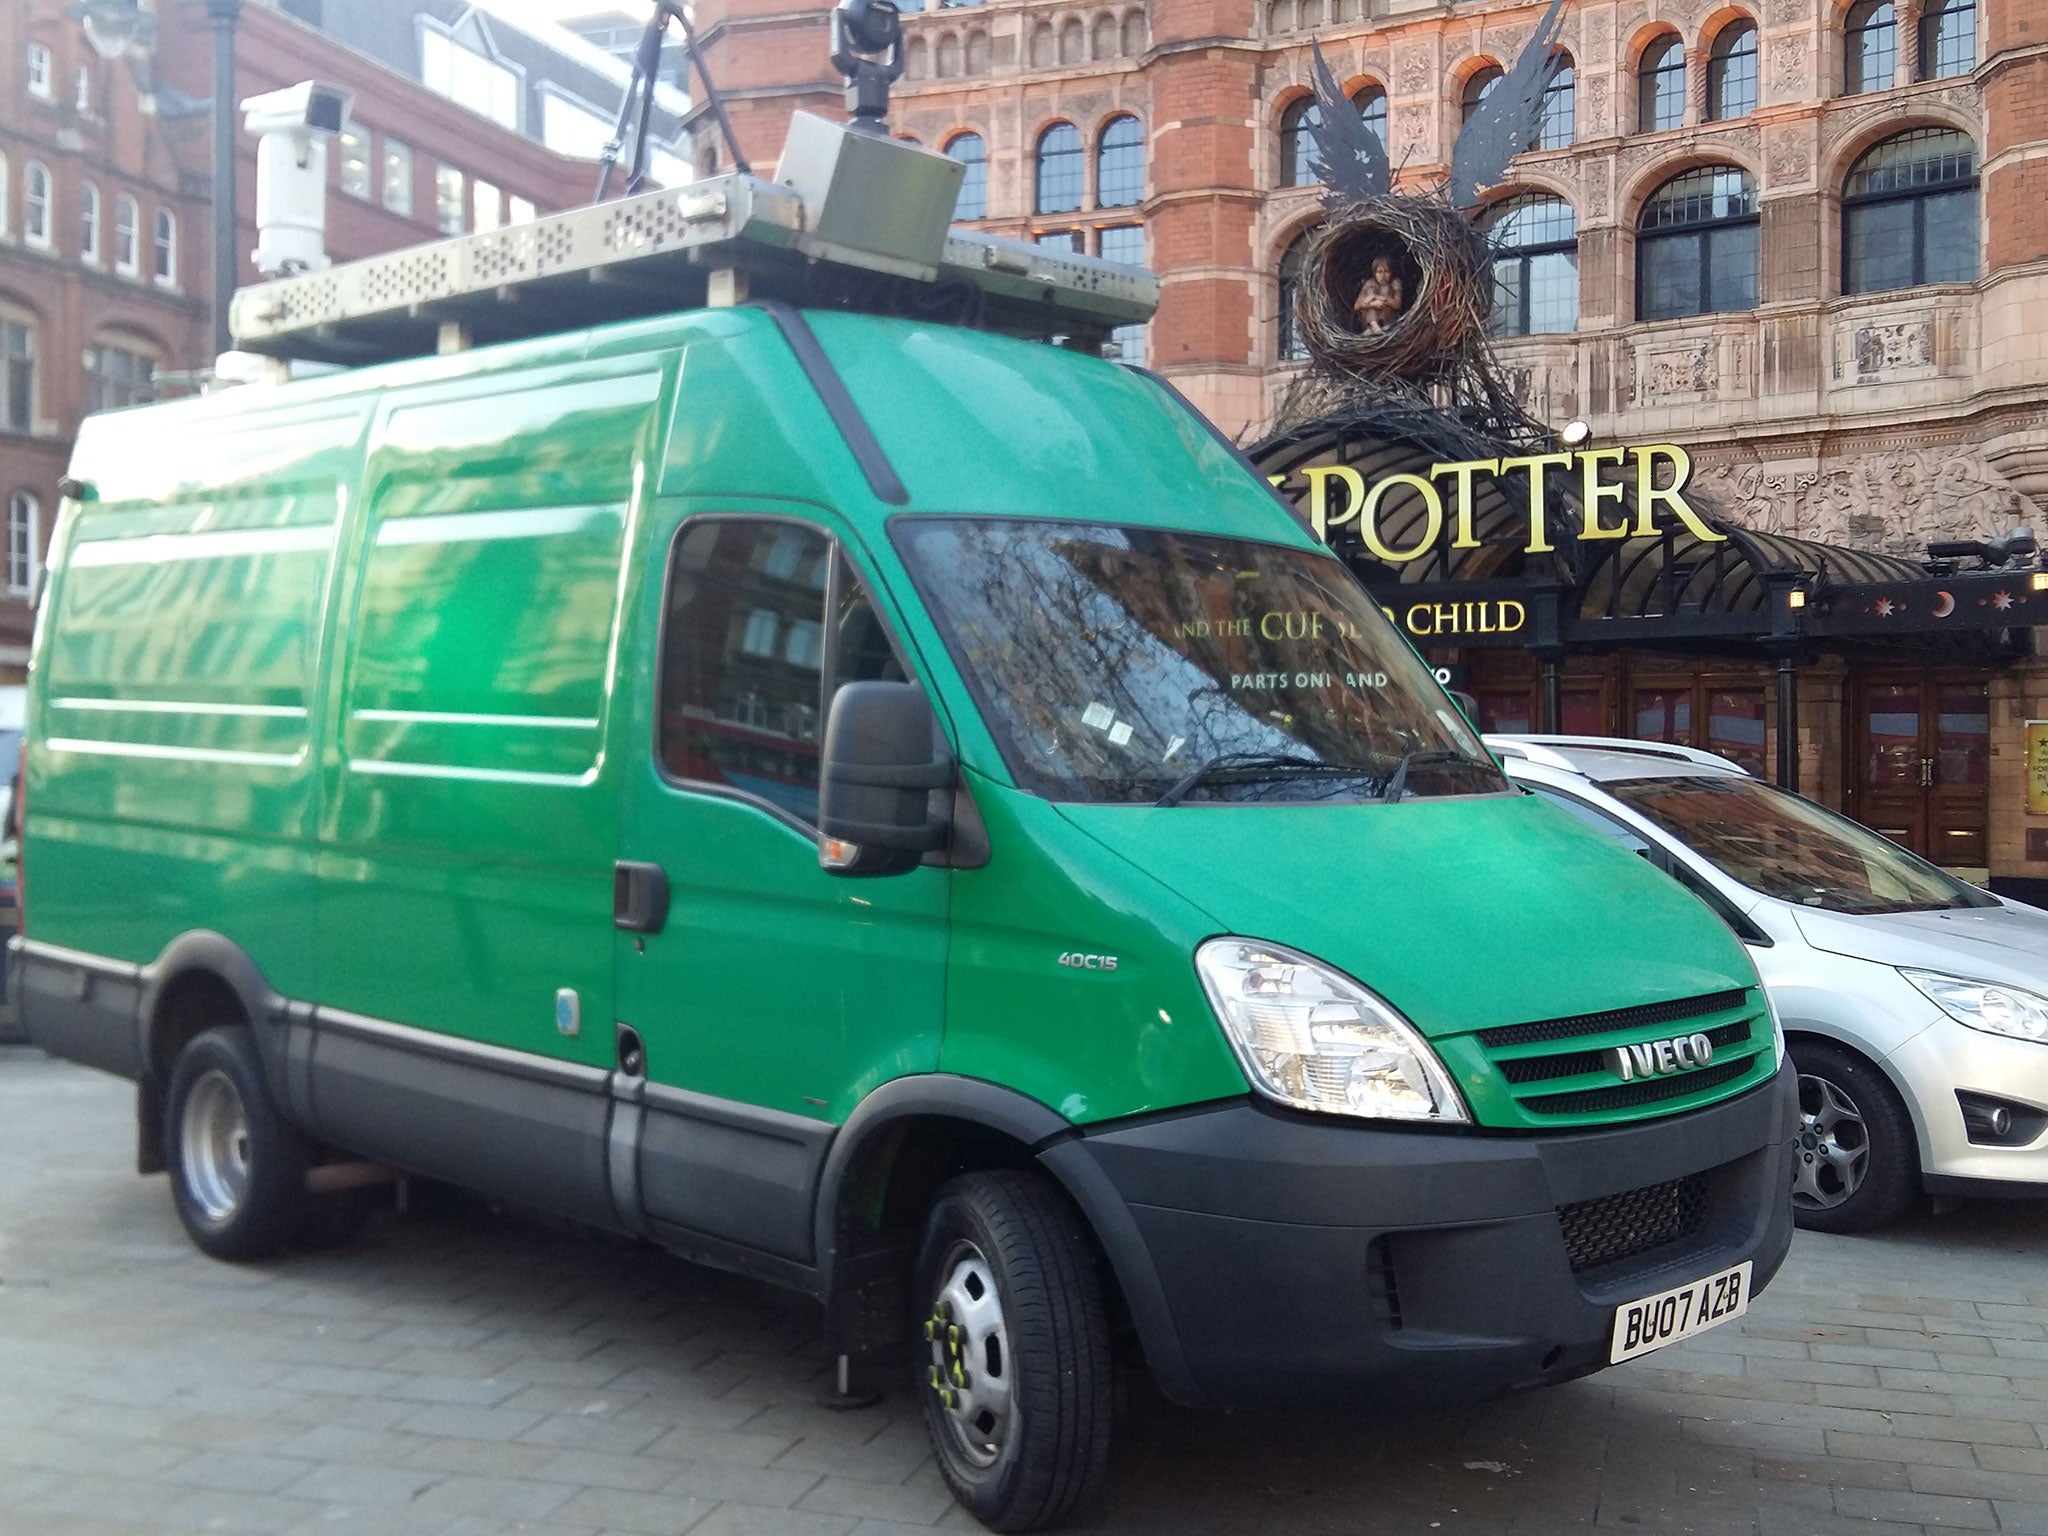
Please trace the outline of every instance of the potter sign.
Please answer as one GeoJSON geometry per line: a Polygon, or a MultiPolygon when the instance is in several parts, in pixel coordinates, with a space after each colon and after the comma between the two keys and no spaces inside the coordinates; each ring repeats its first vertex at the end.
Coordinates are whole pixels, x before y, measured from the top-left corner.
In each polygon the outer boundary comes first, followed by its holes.
{"type": "MultiPolygon", "coordinates": [[[[1683,496],[1693,468],[1688,452],[1672,444],[1634,447],[1615,446],[1433,464],[1426,475],[1409,472],[1386,474],[1368,485],[1357,468],[1340,464],[1311,464],[1296,472],[1307,488],[1305,498],[1287,484],[1295,475],[1272,476],[1272,484],[1305,506],[1317,536],[1327,541],[1336,529],[1354,525],[1367,551],[1379,561],[1398,564],[1420,558],[1436,547],[1448,529],[1451,549],[1479,548],[1475,527],[1474,479],[1520,473],[1526,480],[1527,554],[1536,555],[1554,550],[1544,512],[1553,475],[1576,491],[1579,541],[1594,541],[1656,535],[1656,509],[1663,506],[1698,540],[1717,543],[1727,536],[1709,527],[1683,496]],[[1381,509],[1388,495],[1398,490],[1420,501],[1420,525],[1398,546],[1388,544],[1380,524],[1381,509]],[[1630,488],[1634,491],[1633,519],[1625,502],[1630,488]]],[[[1448,625],[1436,625],[1435,633],[1459,632],[1448,625]]]]}

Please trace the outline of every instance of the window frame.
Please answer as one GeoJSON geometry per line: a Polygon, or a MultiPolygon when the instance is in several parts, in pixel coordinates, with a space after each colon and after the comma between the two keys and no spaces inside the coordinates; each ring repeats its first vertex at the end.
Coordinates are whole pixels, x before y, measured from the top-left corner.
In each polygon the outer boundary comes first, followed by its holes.
{"type": "Polygon", "coordinates": [[[112,246],[114,270],[121,276],[136,277],[140,270],[140,205],[130,193],[118,193],[114,200],[113,235],[112,246]]]}
{"type": "Polygon", "coordinates": [[[1898,0],[1860,0],[1845,15],[1843,38],[1844,51],[1843,96],[1856,96],[1892,88],[1896,80],[1899,51],[1898,0]],[[1874,83],[1860,78],[1860,62],[1864,51],[1858,41],[1880,32],[1888,33],[1891,39],[1885,50],[1891,58],[1892,69],[1881,82],[1874,83]],[[1882,24],[1872,19],[1881,11],[1887,14],[1882,24]],[[1858,76],[1852,76],[1851,70],[1858,70],[1858,76]]]}
{"type": "Polygon", "coordinates": [[[24,162],[22,186],[22,225],[21,238],[24,245],[39,250],[52,250],[54,245],[55,182],[46,164],[36,159],[24,162]],[[35,190],[39,177],[40,191],[35,190]]]}
{"type": "Polygon", "coordinates": [[[28,41],[24,54],[25,88],[29,97],[46,102],[54,101],[55,57],[49,45],[39,41],[28,41]]]}
{"type": "Polygon", "coordinates": [[[1666,32],[1652,38],[1636,61],[1637,132],[1656,133],[1677,131],[1685,126],[1689,63],[1682,36],[1674,32],[1666,32]],[[1653,104],[1662,98],[1661,84],[1668,76],[1677,80],[1677,112],[1675,121],[1660,122],[1653,104]],[[1662,61],[1651,65],[1653,55],[1662,61]]]}
{"type": "Polygon", "coordinates": [[[1466,126],[1484,103],[1505,78],[1505,72],[1500,64],[1489,61],[1472,71],[1461,85],[1459,101],[1459,128],[1466,126]]]}
{"type": "Polygon", "coordinates": [[[178,235],[176,215],[171,209],[158,205],[152,216],[151,277],[156,286],[175,291],[178,287],[178,235]]]}
{"type": "Polygon", "coordinates": [[[1577,133],[1576,111],[1576,62],[1569,50],[1557,47],[1553,52],[1553,58],[1559,60],[1552,78],[1541,99],[1536,128],[1528,149],[1537,152],[1551,152],[1570,148],[1576,143],[1577,133]],[[1561,137],[1552,143],[1553,117],[1559,106],[1566,125],[1561,137]]]}
{"type": "Polygon", "coordinates": [[[87,179],[80,184],[80,259],[82,263],[96,267],[102,265],[103,245],[102,238],[103,204],[100,192],[95,183],[87,179]]]}
{"type": "MultiPolygon", "coordinates": [[[[116,332],[94,334],[86,349],[91,361],[87,369],[89,410],[95,412],[131,408],[157,400],[156,379],[165,362],[161,352],[152,344],[133,334],[116,332]],[[149,363],[148,388],[135,390],[137,398],[109,404],[104,397],[106,382],[106,354],[111,351],[119,353],[137,363],[149,363]]],[[[141,377],[138,369],[130,382],[141,377]]]]}
{"type": "Polygon", "coordinates": [[[1278,307],[1276,319],[1276,365],[1302,364],[1311,360],[1304,339],[1299,333],[1294,314],[1293,292],[1298,289],[1300,278],[1300,257],[1293,273],[1287,271],[1287,262],[1298,250],[1305,257],[1306,245],[1321,225],[1313,222],[1300,228],[1282,250],[1275,266],[1278,307]]]}
{"type": "Polygon", "coordinates": [[[1762,103],[1761,38],[1756,21],[1746,18],[1731,20],[1717,31],[1710,46],[1707,64],[1705,116],[1707,122],[1737,121],[1753,114],[1762,103]],[[1739,110],[1730,110],[1727,98],[1731,69],[1740,61],[1747,61],[1748,103],[1739,110]]]}
{"type": "Polygon", "coordinates": [[[5,573],[0,573],[6,596],[33,601],[41,564],[39,545],[41,514],[40,498],[27,488],[17,488],[10,493],[6,509],[5,573]],[[14,518],[16,510],[23,507],[27,509],[25,565],[26,575],[24,582],[15,581],[14,518]]]}
{"type": "Polygon", "coordinates": [[[416,198],[416,163],[413,150],[409,145],[385,135],[377,159],[379,170],[379,203],[387,211],[406,218],[413,217],[416,198]],[[394,164],[403,164],[404,172],[399,184],[405,193],[401,201],[394,201],[392,172],[394,164]]]}
{"type": "Polygon", "coordinates": [[[1554,203],[1566,209],[1573,218],[1573,234],[1568,241],[1551,240],[1536,244],[1503,247],[1493,243],[1494,254],[1488,267],[1490,277],[1504,261],[1518,261],[1521,271],[1519,287],[1519,328],[1509,331],[1494,332],[1489,323],[1488,334],[1498,339],[1515,339],[1537,336],[1571,334],[1576,327],[1580,294],[1576,258],[1580,246],[1576,210],[1568,198],[1546,190],[1532,190],[1502,199],[1487,210],[1486,226],[1490,245],[1492,241],[1491,228],[1505,217],[1509,211],[1521,205],[1540,203],[1554,203]],[[1528,328],[1531,297],[1530,264],[1536,257],[1567,253],[1574,257],[1573,328],[1562,331],[1535,331],[1528,328]]]}
{"type": "Polygon", "coordinates": [[[882,586],[855,556],[854,542],[827,524],[797,513],[715,509],[690,513],[678,521],[664,550],[647,747],[659,780],[666,789],[733,801],[760,811],[817,845],[823,839],[822,830],[767,798],[726,783],[683,777],[670,770],[662,750],[662,717],[671,652],[669,639],[678,546],[690,530],[706,522],[789,526],[819,535],[825,541],[827,578],[821,596],[824,624],[819,671],[819,735],[821,788],[824,738],[830,720],[827,689],[837,672],[838,634],[830,619],[840,599],[842,565],[865,588],[869,603],[908,680],[924,692],[942,732],[946,731],[945,715],[916,667],[914,652],[904,643],[903,633],[878,596],[882,586]]]}
{"type": "Polygon", "coordinates": [[[1142,121],[1133,113],[1119,112],[1103,123],[1097,135],[1095,161],[1096,209],[1138,208],[1144,202],[1146,174],[1146,133],[1142,121]],[[1104,189],[1113,169],[1119,180],[1128,176],[1128,169],[1121,165],[1111,168],[1110,159],[1112,152],[1128,152],[1135,158],[1136,194],[1112,203],[1104,189]],[[1111,144],[1111,135],[1124,124],[1129,124],[1137,137],[1129,143],[1111,144]]]}
{"type": "Polygon", "coordinates": [[[956,223],[988,218],[987,139],[976,129],[963,129],[949,136],[942,146],[942,152],[964,167],[961,186],[951,218],[956,223]],[[970,213],[962,211],[961,199],[965,197],[976,169],[980,172],[978,184],[979,211],[970,213]],[[971,139],[977,147],[977,158],[969,159],[954,154],[954,147],[971,139]]]}
{"type": "Polygon", "coordinates": [[[337,185],[342,194],[364,201],[373,201],[372,165],[381,167],[373,132],[359,120],[350,117],[344,120],[341,130],[334,136],[334,158],[336,165],[337,185]],[[352,185],[351,164],[360,170],[359,185],[352,185]],[[359,153],[352,161],[350,150],[352,140],[359,153]]]}
{"type": "Polygon", "coordinates": [[[41,351],[40,320],[30,312],[11,305],[0,304],[0,327],[14,327],[25,335],[25,356],[16,360],[6,349],[4,329],[0,329],[0,432],[34,437],[38,426],[41,351]],[[9,380],[8,375],[17,362],[25,365],[27,381],[26,396],[27,416],[20,426],[11,425],[6,416],[9,380]]]}
{"type": "Polygon", "coordinates": [[[1975,71],[1981,51],[1976,0],[1930,0],[1917,19],[1918,64],[1917,79],[1922,82],[1966,77],[1975,71]],[[1965,16],[1970,49],[1968,62],[1963,67],[1941,70],[1938,65],[1941,24],[1955,14],[1965,16]]]}
{"type": "Polygon", "coordinates": [[[1044,127],[1033,142],[1033,216],[1079,213],[1086,207],[1088,196],[1088,159],[1086,138],[1077,125],[1066,119],[1058,119],[1044,127]],[[1048,154],[1075,161],[1076,183],[1072,206],[1048,206],[1046,184],[1048,154]],[[1048,150],[1046,141],[1063,129],[1075,136],[1072,149],[1048,150]]]}
{"type": "MultiPolygon", "coordinates": [[[[1977,218],[1982,221],[1982,176],[1977,141],[1968,133],[1942,125],[1921,124],[1884,137],[1867,146],[1845,171],[1840,202],[1841,259],[1838,288],[1844,297],[1901,292],[1935,283],[1927,274],[1927,203],[1934,197],[1966,190],[1974,193],[1977,218]],[[1846,185],[1868,159],[1887,146],[1922,131],[1953,135],[1970,146],[1972,170],[1967,179],[1882,192],[1849,193],[1846,185]],[[1880,287],[1851,285],[1850,220],[1858,210],[1902,203],[1912,204],[1911,276],[1905,282],[1880,287]]],[[[1941,283],[1978,281],[1984,273],[1981,229],[1972,227],[1972,245],[1976,259],[1974,276],[1966,279],[1940,279],[1941,283]]]]}
{"type": "Polygon", "coordinates": [[[1734,162],[1712,162],[1675,173],[1657,184],[1646,198],[1634,224],[1635,316],[1636,323],[1665,323],[1717,314],[1752,313],[1762,301],[1761,282],[1760,201],[1756,179],[1734,162]],[[1642,221],[1660,193],[1685,177],[1704,171],[1732,171],[1743,177],[1752,205],[1749,213],[1707,220],[1669,228],[1645,231],[1642,221]],[[1699,294],[1700,306],[1675,314],[1652,316],[1645,314],[1645,273],[1643,255],[1645,245],[1682,240],[1698,240],[1701,250],[1699,294]],[[1755,275],[1758,290],[1754,301],[1747,309],[1721,309],[1710,306],[1713,277],[1711,232],[1739,227],[1757,227],[1755,275]]]}

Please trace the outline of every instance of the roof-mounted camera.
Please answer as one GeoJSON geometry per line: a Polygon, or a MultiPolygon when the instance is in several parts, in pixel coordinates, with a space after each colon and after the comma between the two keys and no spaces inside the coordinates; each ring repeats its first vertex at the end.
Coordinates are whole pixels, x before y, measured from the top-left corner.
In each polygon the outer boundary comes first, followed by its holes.
{"type": "Polygon", "coordinates": [[[886,135],[890,85],[902,74],[904,65],[902,25],[897,5],[891,0],[841,0],[830,15],[830,37],[833,63],[847,79],[845,103],[854,131],[886,135]]]}

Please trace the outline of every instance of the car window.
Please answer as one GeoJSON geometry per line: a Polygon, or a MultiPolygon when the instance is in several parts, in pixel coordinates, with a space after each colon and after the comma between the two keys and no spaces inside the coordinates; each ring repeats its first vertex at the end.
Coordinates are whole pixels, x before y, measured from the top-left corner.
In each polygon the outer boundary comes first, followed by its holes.
{"type": "Polygon", "coordinates": [[[821,739],[830,696],[848,681],[905,679],[907,670],[863,583],[830,537],[818,528],[782,519],[711,517],[686,523],[673,548],[662,643],[658,751],[663,768],[675,779],[728,789],[766,802],[807,825],[816,823],[821,739]]]}
{"type": "Polygon", "coordinates": [[[1633,852],[1644,853],[1650,851],[1651,845],[1637,833],[1618,820],[1602,812],[1585,802],[1548,786],[1525,782],[1524,786],[1546,802],[1562,810],[1590,828],[1633,852]]]}

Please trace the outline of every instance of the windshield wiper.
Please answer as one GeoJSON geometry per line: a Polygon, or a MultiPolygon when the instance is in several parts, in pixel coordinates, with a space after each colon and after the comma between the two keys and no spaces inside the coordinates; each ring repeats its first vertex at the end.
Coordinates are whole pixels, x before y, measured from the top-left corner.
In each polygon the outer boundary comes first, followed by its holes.
{"type": "Polygon", "coordinates": [[[1205,761],[1174,783],[1155,803],[1159,808],[1179,805],[1195,787],[1220,775],[1235,779],[1275,778],[1320,775],[1377,778],[1379,770],[1355,764],[1327,761],[1287,754],[1225,753],[1205,761]]]}
{"type": "Polygon", "coordinates": [[[1403,755],[1388,780],[1382,799],[1387,802],[1397,802],[1405,793],[1410,770],[1414,765],[1442,762],[1475,763],[1467,753],[1453,749],[1433,749],[1413,749],[1403,755]]]}

